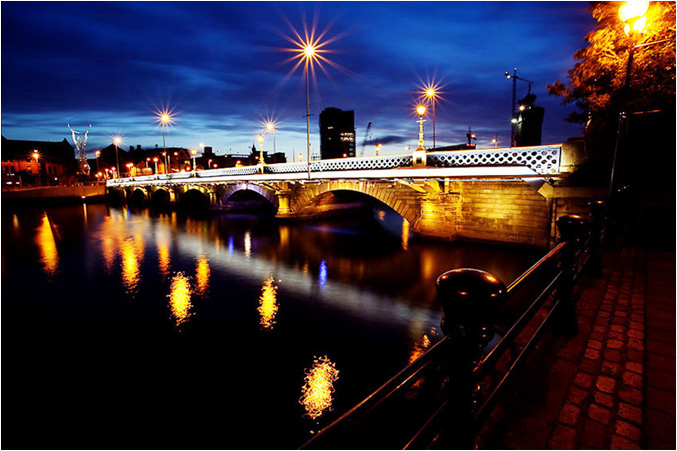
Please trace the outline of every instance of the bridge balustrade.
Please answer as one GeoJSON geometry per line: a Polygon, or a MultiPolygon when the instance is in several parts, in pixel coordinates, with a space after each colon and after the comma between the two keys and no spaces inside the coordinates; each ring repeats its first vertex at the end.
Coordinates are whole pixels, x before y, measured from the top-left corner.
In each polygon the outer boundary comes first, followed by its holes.
{"type": "Polygon", "coordinates": [[[446,335],[420,357],[412,362],[374,392],[320,431],[300,448],[305,449],[476,449],[476,436],[496,408],[507,388],[547,331],[572,335],[578,333],[574,286],[585,269],[593,276],[600,274],[599,246],[604,237],[603,201],[589,202],[591,221],[576,215],[561,216],[557,221],[561,242],[508,286],[492,275],[477,269],[465,268],[448,271],[437,279],[438,300],[443,310],[442,329],[446,335]],[[527,306],[517,312],[516,319],[509,327],[502,329],[494,324],[497,309],[526,292],[527,306]],[[540,283],[534,291],[533,281],[540,283]]]}
{"type": "Polygon", "coordinates": [[[488,166],[526,166],[540,174],[553,174],[559,172],[561,153],[561,146],[550,146],[541,148],[527,148],[478,150],[466,151],[432,152],[427,155],[428,166],[445,167],[488,166]]]}
{"type": "MultiPolygon", "coordinates": [[[[213,169],[167,174],[161,174],[108,180],[107,185],[114,186],[129,183],[168,181],[180,181],[192,178],[209,178],[251,176],[256,174],[259,169],[265,174],[282,175],[286,174],[323,173],[345,171],[367,171],[412,168],[413,156],[408,154],[321,160],[311,161],[309,166],[307,162],[300,162],[213,169]]],[[[559,173],[562,154],[561,145],[522,148],[490,149],[459,151],[431,152],[427,153],[427,167],[432,168],[505,167],[520,167],[527,168],[535,175],[551,175],[559,173]]]]}

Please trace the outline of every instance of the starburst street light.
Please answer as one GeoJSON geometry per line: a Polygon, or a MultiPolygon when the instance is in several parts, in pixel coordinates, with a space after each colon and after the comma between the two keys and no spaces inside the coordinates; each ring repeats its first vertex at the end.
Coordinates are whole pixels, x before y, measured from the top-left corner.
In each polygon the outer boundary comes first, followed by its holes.
{"type": "Polygon", "coordinates": [[[118,150],[119,146],[122,142],[122,138],[120,135],[116,135],[111,138],[113,144],[114,144],[116,152],[116,174],[120,174],[119,165],[119,161],[118,150]]]}
{"type": "MultiPolygon", "coordinates": [[[[156,121],[161,125],[162,129],[163,145],[163,149],[166,156],[165,126],[169,126],[174,125],[173,116],[173,112],[166,108],[162,108],[164,109],[156,110],[156,121]]],[[[167,161],[165,161],[165,168],[167,165],[167,161]]]]}
{"type": "Polygon", "coordinates": [[[432,105],[433,117],[433,152],[436,148],[436,105],[438,97],[440,97],[442,85],[438,82],[430,81],[420,86],[420,92],[422,99],[424,99],[432,105]]]}
{"type": "Polygon", "coordinates": [[[273,153],[276,153],[275,134],[277,127],[277,123],[275,120],[271,119],[266,119],[263,124],[265,127],[266,132],[272,134],[273,140],[273,153]]]}
{"type": "Polygon", "coordinates": [[[303,36],[295,29],[287,19],[287,23],[293,34],[293,38],[282,34],[281,36],[292,44],[295,47],[282,49],[284,51],[291,52],[295,54],[283,62],[285,63],[296,61],[296,63],[285,78],[285,82],[302,64],[305,72],[306,102],[307,136],[307,152],[308,178],[310,178],[310,143],[309,120],[310,115],[309,106],[309,78],[311,74],[314,80],[316,79],[315,64],[328,76],[324,63],[338,69],[342,68],[324,56],[324,54],[332,52],[324,47],[342,37],[339,34],[331,38],[326,38],[329,27],[325,28],[322,32],[317,33],[317,16],[315,16],[310,30],[307,27],[304,18],[303,25],[304,25],[303,36]]]}

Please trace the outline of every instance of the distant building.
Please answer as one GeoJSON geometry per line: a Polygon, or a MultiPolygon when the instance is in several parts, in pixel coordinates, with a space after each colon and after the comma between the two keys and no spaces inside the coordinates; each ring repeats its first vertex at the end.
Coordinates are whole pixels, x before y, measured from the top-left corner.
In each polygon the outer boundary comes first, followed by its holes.
{"type": "Polygon", "coordinates": [[[322,159],[329,159],[355,156],[356,142],[355,132],[354,111],[343,111],[337,108],[331,107],[322,111],[319,116],[320,138],[320,151],[322,159]]]}
{"type": "MultiPolygon", "coordinates": [[[[281,152],[269,153],[265,151],[263,153],[264,158],[264,162],[267,164],[286,163],[287,161],[285,152],[281,152]]],[[[247,160],[242,160],[240,164],[247,165],[258,165],[260,152],[255,145],[252,145],[251,151],[250,155],[247,156],[247,160]]]]}
{"type": "Polygon", "coordinates": [[[2,136],[1,152],[3,185],[5,187],[5,181],[18,180],[20,176],[22,184],[38,183],[47,184],[58,184],[59,178],[77,174],[77,165],[74,148],[65,140],[58,142],[18,140],[10,140],[2,136]],[[38,158],[36,162],[35,154],[36,149],[38,158]]]}
{"type": "Polygon", "coordinates": [[[526,97],[518,102],[520,111],[516,125],[515,142],[515,146],[533,146],[541,144],[542,127],[544,115],[544,108],[533,105],[537,96],[529,93],[526,97]]]}

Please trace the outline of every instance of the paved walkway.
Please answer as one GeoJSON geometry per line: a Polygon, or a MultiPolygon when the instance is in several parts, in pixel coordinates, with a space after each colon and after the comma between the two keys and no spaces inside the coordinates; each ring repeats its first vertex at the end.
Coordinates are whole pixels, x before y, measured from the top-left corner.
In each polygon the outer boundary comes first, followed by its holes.
{"type": "Polygon", "coordinates": [[[546,336],[519,378],[521,380],[496,413],[497,435],[479,443],[481,448],[526,449],[675,449],[675,253],[654,251],[641,248],[624,248],[619,251],[605,251],[603,258],[603,276],[582,278],[580,297],[577,305],[579,334],[568,337],[546,336]]]}

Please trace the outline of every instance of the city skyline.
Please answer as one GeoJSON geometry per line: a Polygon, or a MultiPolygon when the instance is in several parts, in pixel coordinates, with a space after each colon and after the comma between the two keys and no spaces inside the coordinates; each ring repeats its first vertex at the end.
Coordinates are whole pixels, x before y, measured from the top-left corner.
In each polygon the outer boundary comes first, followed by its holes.
{"type": "MultiPolygon", "coordinates": [[[[516,67],[519,75],[534,82],[530,91],[538,96],[535,103],[544,107],[543,144],[560,142],[582,133],[581,127],[563,120],[575,108],[560,106],[560,99],[548,95],[544,86],[565,79],[574,62],[573,53],[585,45],[583,38],[595,23],[584,2],[395,2],[313,3],[229,2],[207,3],[63,2],[3,2],[2,7],[2,133],[5,138],[71,142],[67,122],[75,128],[92,123],[87,150],[89,154],[110,144],[113,135],[123,135],[122,146],[163,147],[157,111],[173,110],[175,126],[165,128],[167,147],[211,146],[217,154],[248,152],[268,119],[277,122],[276,149],[287,154],[288,162],[306,151],[304,66],[293,71],[295,63],[289,61],[290,38],[312,29],[327,42],[323,56],[334,64],[315,69],[310,88],[311,153],[319,154],[319,113],[330,106],[355,111],[356,155],[360,155],[367,123],[372,122],[372,141],[382,141],[381,155],[405,153],[417,145],[417,127],[414,107],[424,84],[435,83],[441,86],[436,112],[436,146],[463,143],[469,126],[476,134],[478,147],[489,147],[496,136],[500,147],[509,145],[512,82],[502,74],[516,67]]],[[[427,114],[426,147],[432,147],[432,114],[427,114]]],[[[517,100],[527,93],[527,83],[517,82],[517,100]]],[[[272,151],[272,139],[266,139],[263,150],[272,151]]],[[[363,154],[374,155],[373,146],[368,146],[363,154]]]]}

